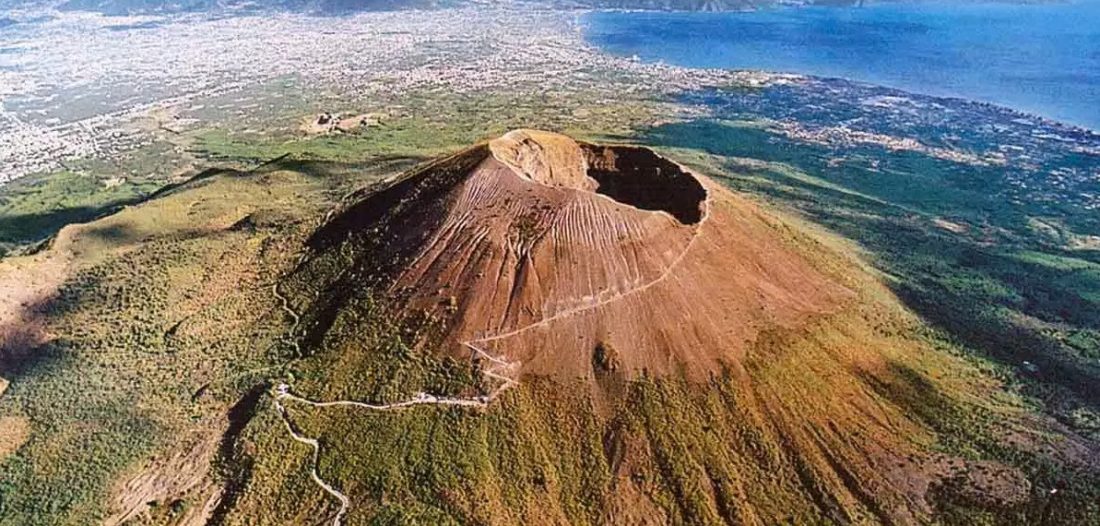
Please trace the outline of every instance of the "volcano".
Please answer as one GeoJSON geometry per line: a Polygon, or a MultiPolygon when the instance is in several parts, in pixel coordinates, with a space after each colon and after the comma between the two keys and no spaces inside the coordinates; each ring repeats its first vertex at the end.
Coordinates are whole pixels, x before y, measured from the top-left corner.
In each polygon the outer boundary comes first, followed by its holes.
{"type": "Polygon", "coordinates": [[[771,236],[768,219],[752,206],[715,183],[641,147],[588,145],[554,133],[518,130],[417,171],[390,188],[355,205],[316,234],[309,243],[315,251],[325,251],[337,239],[365,236],[384,239],[362,260],[355,262],[351,276],[384,277],[388,297],[399,298],[405,312],[430,312],[448,319],[440,349],[469,354],[471,347],[519,368],[511,373],[590,378],[600,367],[629,375],[683,372],[696,379],[726,367],[737,368],[747,344],[770,326],[794,327],[844,301],[850,293],[815,270],[806,260],[771,236]]]}
{"type": "Polygon", "coordinates": [[[284,399],[322,411],[337,405],[369,412],[330,415],[330,433],[315,440],[294,435],[324,458],[328,442],[342,455],[361,454],[372,461],[330,461],[326,492],[339,497],[352,522],[368,522],[394,498],[411,509],[429,508],[460,522],[495,524],[642,524],[911,523],[932,521],[946,510],[1008,510],[998,517],[1031,517],[1032,485],[1017,468],[935,448],[939,431],[970,424],[971,410],[988,416],[994,383],[960,360],[937,351],[921,336],[922,326],[839,240],[731,192],[720,184],[644,147],[591,144],[553,133],[519,129],[351,195],[308,238],[299,268],[283,283],[302,316],[294,336],[303,355],[299,385],[281,387],[284,399]],[[440,416],[414,408],[379,420],[366,414],[432,404],[483,408],[484,413],[440,416]]]}

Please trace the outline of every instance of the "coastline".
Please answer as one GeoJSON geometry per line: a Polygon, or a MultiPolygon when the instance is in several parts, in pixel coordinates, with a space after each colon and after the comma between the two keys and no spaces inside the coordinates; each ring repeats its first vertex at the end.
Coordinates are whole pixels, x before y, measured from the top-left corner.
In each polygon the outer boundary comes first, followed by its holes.
{"type": "Polygon", "coordinates": [[[1042,20],[1053,10],[1063,18],[1073,14],[1070,9],[1083,8],[1081,16],[1087,17],[1095,10],[1100,15],[1100,3],[1086,2],[1024,4],[996,2],[943,9],[944,2],[910,4],[879,3],[859,10],[818,6],[781,6],[749,12],[677,12],[594,10],[577,17],[585,42],[615,56],[681,67],[789,74],[867,84],[944,100],[987,104],[1067,127],[1100,132],[1100,116],[1088,102],[1100,94],[1100,78],[1088,71],[1100,70],[1094,45],[1097,31],[1069,28],[1067,38],[1074,44],[1027,53],[1026,45],[1054,30],[1048,28],[1024,35],[1032,39],[1018,44],[1007,37],[982,44],[980,51],[971,51],[976,37],[952,37],[956,33],[974,29],[975,19],[992,9],[991,27],[1017,30],[1031,20],[1042,20]],[[847,30],[858,32],[837,37],[824,30],[838,23],[837,33],[847,30]],[[927,43],[923,40],[938,37],[946,42],[927,43]],[[1053,67],[1065,63],[1080,67],[1053,67]]]}
{"type": "Polygon", "coordinates": [[[1044,115],[1040,113],[1007,105],[1002,103],[960,96],[940,95],[920,92],[908,88],[844,77],[836,76],[817,75],[797,72],[785,72],[762,70],[752,70],[730,69],[729,71],[737,73],[757,73],[766,75],[799,77],[809,80],[831,83],[841,83],[869,88],[891,91],[906,95],[953,104],[973,106],[999,113],[1033,121],[1048,127],[1064,129],[1069,132],[1090,135],[1092,140],[1100,141],[1100,127],[1094,128],[1087,125],[1062,120],[1044,115]]]}

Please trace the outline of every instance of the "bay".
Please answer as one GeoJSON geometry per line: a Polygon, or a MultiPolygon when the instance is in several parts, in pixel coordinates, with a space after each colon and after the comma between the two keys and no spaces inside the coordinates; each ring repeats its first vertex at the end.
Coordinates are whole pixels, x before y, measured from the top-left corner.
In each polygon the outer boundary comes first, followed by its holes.
{"type": "Polygon", "coordinates": [[[845,78],[926,94],[989,102],[1094,129],[1100,129],[1100,2],[1093,0],[1078,2],[1023,5],[991,3],[881,3],[855,7],[783,7],[752,12],[700,13],[606,11],[587,14],[584,23],[587,40],[611,53],[690,67],[763,70],[845,78]]]}

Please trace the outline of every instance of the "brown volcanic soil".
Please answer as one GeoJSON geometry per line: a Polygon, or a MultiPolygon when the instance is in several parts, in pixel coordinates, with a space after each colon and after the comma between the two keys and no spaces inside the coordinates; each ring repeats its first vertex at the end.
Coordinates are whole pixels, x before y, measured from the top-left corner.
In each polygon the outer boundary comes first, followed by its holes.
{"type": "Polygon", "coordinates": [[[846,289],[830,281],[772,235],[773,228],[755,207],[720,186],[642,148],[583,144],[557,134],[520,130],[442,162],[457,172],[440,176],[441,166],[430,167],[362,202],[318,232],[312,242],[316,250],[324,247],[327,234],[347,228],[349,220],[366,230],[402,230],[368,261],[361,262],[360,276],[385,267],[389,291],[410,312],[435,312],[449,319],[441,347],[465,357],[471,353],[461,342],[469,342],[490,354],[519,365],[518,375],[591,376],[597,347],[616,349],[616,369],[627,374],[684,372],[694,379],[740,362],[746,346],[768,327],[796,327],[813,314],[829,311],[851,295],[846,289]],[[388,218],[372,217],[389,208],[397,212],[388,218]]]}

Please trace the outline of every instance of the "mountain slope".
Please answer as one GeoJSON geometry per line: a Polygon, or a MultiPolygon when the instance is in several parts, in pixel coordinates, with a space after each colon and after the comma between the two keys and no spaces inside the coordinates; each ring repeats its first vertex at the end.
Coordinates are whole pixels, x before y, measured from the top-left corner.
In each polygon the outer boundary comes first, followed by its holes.
{"type": "MultiPolygon", "coordinates": [[[[473,341],[490,354],[523,363],[522,371],[571,377],[591,375],[590,350],[600,346],[636,350],[617,357],[621,371],[633,376],[644,370],[659,374],[688,369],[697,377],[737,362],[743,343],[755,339],[758,327],[797,325],[802,319],[842,302],[847,291],[829,282],[795,254],[763,234],[767,226],[753,209],[716,185],[701,180],[645,149],[581,145],[558,136],[520,130],[464,154],[477,164],[450,188],[450,180],[422,177],[409,179],[401,187],[367,199],[313,237],[314,248],[324,251],[348,222],[393,235],[348,270],[350,279],[371,275],[396,262],[409,261],[393,270],[387,293],[399,298],[405,312],[448,318],[437,346],[449,347],[457,358],[470,352],[459,343],[473,341]],[[374,210],[385,210],[393,216],[370,225],[374,210]],[[646,332],[645,327],[671,327],[680,322],[679,331],[646,332]],[[410,201],[391,213],[388,203],[410,201]],[[572,346],[586,351],[565,352],[572,346]]],[[[313,333],[327,330],[325,318],[339,304],[325,304],[306,314],[313,333]]],[[[339,298],[339,291],[353,285],[341,280],[317,294],[322,298],[339,298]]]]}
{"type": "Polygon", "coordinates": [[[710,181],[644,149],[584,144],[551,133],[519,131],[428,165],[376,190],[357,195],[308,240],[309,253],[282,286],[300,323],[298,344],[304,355],[271,411],[260,413],[243,435],[252,452],[238,458],[255,468],[227,523],[302,521],[323,516],[348,525],[388,520],[445,523],[531,524],[908,523],[982,515],[1016,522],[1038,519],[1049,505],[1044,496],[1015,466],[958,453],[967,448],[984,447],[985,433],[1028,434],[1016,448],[1076,465],[1095,454],[1087,443],[1050,434],[1040,439],[1025,414],[998,394],[998,384],[931,346],[917,322],[834,241],[779,219],[710,181]]]}

